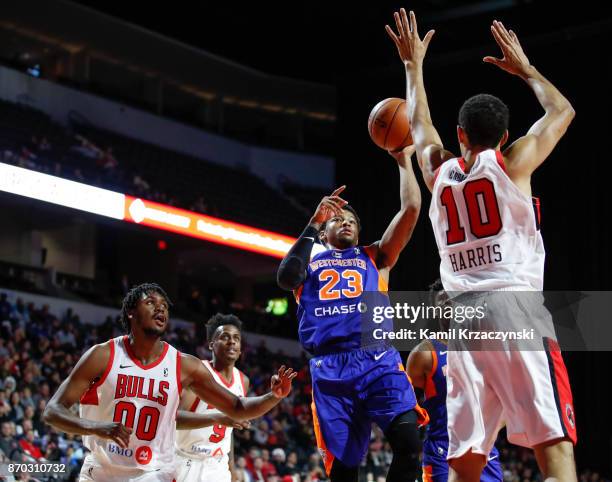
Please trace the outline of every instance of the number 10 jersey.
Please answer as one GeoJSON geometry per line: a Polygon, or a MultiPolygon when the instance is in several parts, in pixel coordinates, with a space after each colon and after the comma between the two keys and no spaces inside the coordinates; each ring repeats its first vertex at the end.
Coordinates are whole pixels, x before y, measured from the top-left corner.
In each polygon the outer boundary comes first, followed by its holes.
{"type": "Polygon", "coordinates": [[[470,171],[466,173],[464,158],[454,158],[443,163],[436,173],[429,213],[441,260],[440,274],[446,291],[543,290],[543,282],[545,251],[539,228],[539,200],[530,198],[520,190],[508,176],[501,152],[490,149],[479,153],[470,171]]]}

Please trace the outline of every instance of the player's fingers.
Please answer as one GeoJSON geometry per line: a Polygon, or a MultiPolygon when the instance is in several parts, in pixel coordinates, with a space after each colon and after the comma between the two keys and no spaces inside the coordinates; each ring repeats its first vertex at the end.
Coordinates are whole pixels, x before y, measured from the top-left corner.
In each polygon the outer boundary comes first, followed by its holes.
{"type": "Polygon", "coordinates": [[[343,198],[337,196],[333,196],[328,199],[341,206],[346,206],[344,205],[348,204],[348,201],[343,199],[343,198]]]}
{"type": "Polygon", "coordinates": [[[386,31],[397,47],[399,47],[399,39],[395,33],[389,25],[385,25],[385,29],[386,31]]]}
{"type": "Polygon", "coordinates": [[[331,211],[334,216],[342,215],[342,207],[332,201],[326,200],[324,204],[325,207],[331,211]]]}
{"type": "Polygon", "coordinates": [[[399,38],[404,38],[406,37],[399,13],[398,12],[394,12],[394,18],[398,32],[399,38]]]}
{"type": "Polygon", "coordinates": [[[487,56],[483,58],[483,60],[485,63],[489,63],[494,65],[499,66],[503,63],[503,59],[499,59],[491,56],[487,56]]]}
{"type": "Polygon", "coordinates": [[[289,378],[291,380],[292,380],[297,377],[298,373],[296,372],[295,372],[291,374],[289,378]]]}
{"type": "Polygon", "coordinates": [[[511,38],[508,33],[506,29],[501,22],[497,21],[493,21],[496,28],[496,30],[502,40],[507,44],[511,43],[511,38]]]}
{"type": "Polygon", "coordinates": [[[123,448],[127,448],[127,447],[129,444],[129,440],[126,440],[118,435],[114,435],[116,436],[111,437],[114,442],[118,445],[123,448]]]}
{"type": "Polygon", "coordinates": [[[404,33],[405,32],[406,36],[412,36],[413,33],[410,27],[410,25],[407,16],[405,8],[401,8],[400,11],[400,18],[404,33]]]}
{"type": "Polygon", "coordinates": [[[415,12],[411,10],[409,13],[409,17],[410,25],[412,31],[414,35],[418,37],[418,29],[416,17],[414,13],[415,12]]]}
{"type": "Polygon", "coordinates": [[[520,45],[520,42],[517,36],[513,30],[509,30],[509,33],[513,41],[519,45],[520,45]]]}
{"type": "Polygon", "coordinates": [[[426,49],[427,49],[431,40],[435,33],[435,30],[431,29],[433,30],[428,31],[423,40],[423,41],[425,48],[426,49]]]}
{"type": "Polygon", "coordinates": [[[346,185],[342,185],[336,189],[331,193],[330,197],[335,196],[337,196],[346,189],[346,185]]]}

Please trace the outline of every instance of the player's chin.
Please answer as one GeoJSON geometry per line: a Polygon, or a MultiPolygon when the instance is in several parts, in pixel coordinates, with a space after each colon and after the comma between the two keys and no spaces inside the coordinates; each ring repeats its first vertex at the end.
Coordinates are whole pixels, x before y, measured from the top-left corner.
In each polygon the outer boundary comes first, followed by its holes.
{"type": "Polygon", "coordinates": [[[146,335],[151,336],[161,337],[162,336],[166,333],[167,329],[167,324],[162,327],[157,325],[153,327],[148,327],[143,330],[146,335]]]}

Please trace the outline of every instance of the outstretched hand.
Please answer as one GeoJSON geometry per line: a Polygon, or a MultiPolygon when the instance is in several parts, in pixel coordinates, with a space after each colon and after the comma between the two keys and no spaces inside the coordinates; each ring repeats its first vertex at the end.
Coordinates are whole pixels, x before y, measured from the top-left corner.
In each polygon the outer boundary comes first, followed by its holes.
{"type": "Polygon", "coordinates": [[[497,58],[490,56],[483,57],[484,62],[493,64],[506,71],[514,75],[523,76],[530,67],[530,63],[522,48],[517,36],[513,30],[507,30],[501,22],[495,20],[491,26],[491,31],[495,40],[502,52],[503,58],[497,58]]]}
{"type": "Polygon", "coordinates": [[[285,398],[289,394],[291,390],[292,380],[297,376],[297,372],[294,372],[292,368],[286,368],[283,364],[279,369],[277,374],[271,377],[271,390],[277,398],[285,398]]]}
{"type": "Polygon", "coordinates": [[[318,205],[312,218],[311,219],[311,223],[323,224],[331,218],[335,216],[341,216],[343,207],[349,203],[338,195],[347,188],[345,184],[332,192],[329,196],[325,196],[318,205]]]}
{"type": "Polygon", "coordinates": [[[425,55],[430,42],[435,32],[434,30],[429,30],[422,41],[418,33],[416,17],[413,11],[409,11],[409,19],[404,8],[401,8],[399,13],[394,11],[394,17],[398,33],[396,34],[390,26],[386,24],[385,29],[397,47],[399,55],[406,67],[412,67],[421,64],[425,55]]]}

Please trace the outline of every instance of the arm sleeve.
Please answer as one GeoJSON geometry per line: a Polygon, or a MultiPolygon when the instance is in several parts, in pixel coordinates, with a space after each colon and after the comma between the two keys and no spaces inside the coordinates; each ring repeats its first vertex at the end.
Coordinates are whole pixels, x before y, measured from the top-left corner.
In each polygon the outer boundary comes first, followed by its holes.
{"type": "Polygon", "coordinates": [[[306,278],[306,268],[309,261],[313,245],[318,235],[318,229],[309,224],[289,251],[280,264],[277,274],[277,283],[282,289],[290,291],[299,287],[306,278]]]}

